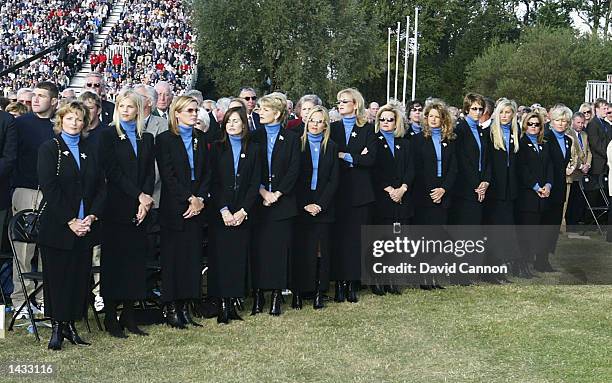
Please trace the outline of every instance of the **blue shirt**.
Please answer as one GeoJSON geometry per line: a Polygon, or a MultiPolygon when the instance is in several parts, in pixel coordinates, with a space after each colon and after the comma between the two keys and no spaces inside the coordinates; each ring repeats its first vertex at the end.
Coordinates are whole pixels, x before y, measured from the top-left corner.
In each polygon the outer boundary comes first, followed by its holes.
{"type": "Polygon", "coordinates": [[[234,172],[234,176],[235,174],[236,176],[238,167],[242,144],[241,143],[241,137],[236,135],[228,135],[230,144],[232,149],[233,158],[234,172]]]}
{"type": "Polygon", "coordinates": [[[565,133],[563,132],[558,132],[554,130],[552,130],[554,134],[562,152],[564,159],[566,156],[566,150],[565,141],[564,136],[565,138],[565,133]]]}
{"type": "Polygon", "coordinates": [[[191,172],[191,181],[195,180],[194,160],[193,151],[193,144],[192,140],[193,132],[193,127],[179,125],[179,132],[181,137],[187,154],[191,172]]]}
{"type": "Polygon", "coordinates": [[[315,135],[308,132],[307,134],[310,150],[312,160],[312,164],[313,170],[311,178],[311,190],[316,190],[317,187],[319,162],[321,149],[321,144],[323,137],[323,132],[315,135]]]}
{"type": "Polygon", "coordinates": [[[441,134],[441,128],[432,128],[431,131],[432,135],[432,139],[434,146],[436,154],[437,160],[437,177],[441,177],[442,175],[442,161],[441,134]]]}
{"type": "Polygon", "coordinates": [[[394,131],[389,131],[389,132],[380,130],[382,131],[379,131],[382,133],[390,149],[393,156],[394,156],[394,148],[395,150],[394,143],[394,131]]]}
{"type": "MultiPolygon", "coordinates": [[[[80,170],[80,152],[79,150],[80,134],[72,135],[62,131],[61,136],[66,144],[76,163],[79,170],[80,170]]],[[[85,216],[84,211],[84,205],[83,200],[81,200],[79,209],[78,218],[82,220],[85,216]]]]}
{"type": "Polygon", "coordinates": [[[125,131],[127,136],[133,148],[135,155],[137,155],[136,131],[136,121],[120,121],[121,128],[122,127],[125,131]]]}
{"type": "Polygon", "coordinates": [[[272,163],[272,157],[273,151],[277,137],[280,131],[281,126],[279,122],[279,124],[266,124],[265,126],[267,137],[267,160],[269,173],[269,191],[271,192],[272,187],[271,183],[272,171],[271,167],[272,163]]]}
{"type": "Polygon", "coordinates": [[[511,165],[510,164],[510,142],[511,130],[511,126],[512,125],[509,124],[505,125],[501,125],[502,132],[504,139],[504,143],[507,154],[507,166],[511,165]]]}
{"type": "Polygon", "coordinates": [[[478,130],[478,121],[473,120],[470,116],[466,116],[466,121],[477,143],[479,151],[479,171],[483,170],[482,169],[482,149],[480,137],[480,133],[478,130]]]}

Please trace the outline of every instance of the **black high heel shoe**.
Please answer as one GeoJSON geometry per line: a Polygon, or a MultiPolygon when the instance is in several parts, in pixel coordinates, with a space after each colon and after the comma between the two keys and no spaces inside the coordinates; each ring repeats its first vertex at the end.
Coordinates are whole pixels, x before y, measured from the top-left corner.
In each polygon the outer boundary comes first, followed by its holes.
{"type": "Polygon", "coordinates": [[[351,303],[356,303],[358,302],[357,289],[358,289],[356,281],[348,281],[346,285],[346,300],[351,303]]]}
{"type": "Polygon", "coordinates": [[[62,332],[64,338],[69,340],[73,345],[88,346],[92,343],[85,342],[79,335],[75,326],[75,321],[70,321],[64,324],[62,332]]]}
{"type": "Polygon", "coordinates": [[[229,307],[230,305],[229,298],[221,298],[219,301],[219,309],[217,319],[217,323],[220,324],[228,324],[229,322],[229,307]]]}
{"type": "Polygon", "coordinates": [[[141,336],[148,336],[149,334],[139,328],[136,324],[134,310],[133,301],[125,301],[123,305],[123,310],[120,316],[119,323],[123,328],[127,329],[130,333],[141,336]]]}
{"type": "Polygon", "coordinates": [[[191,325],[195,327],[203,327],[203,325],[197,322],[195,322],[191,315],[190,310],[190,302],[188,301],[184,301],[178,313],[184,323],[187,324],[191,325]]]}
{"type": "Polygon", "coordinates": [[[174,328],[183,329],[187,329],[185,324],[180,317],[178,313],[177,306],[175,302],[171,302],[166,304],[165,313],[166,320],[166,324],[174,328]]]}
{"type": "Polygon", "coordinates": [[[239,307],[240,298],[230,298],[229,300],[230,304],[229,309],[229,319],[232,320],[236,320],[243,321],[243,318],[241,318],[237,311],[239,307]]]}
{"type": "Polygon", "coordinates": [[[376,285],[371,285],[371,289],[372,293],[378,296],[384,296],[386,293],[385,288],[382,286],[378,284],[374,284],[376,285]]]}
{"type": "Polygon", "coordinates": [[[64,323],[52,320],[52,334],[50,340],[48,344],[48,349],[53,350],[61,350],[61,348],[64,337],[63,333],[64,323]]]}
{"type": "Polygon", "coordinates": [[[251,315],[255,315],[263,312],[263,308],[265,303],[265,300],[263,292],[261,289],[257,289],[253,290],[253,305],[251,313],[251,315]]]}
{"type": "Polygon", "coordinates": [[[335,296],[334,300],[337,302],[344,302],[346,299],[345,291],[346,289],[346,282],[344,281],[336,281],[335,286],[335,296]]]}
{"type": "Polygon", "coordinates": [[[303,306],[303,300],[299,292],[295,291],[293,291],[292,304],[292,308],[296,310],[301,310],[303,306]]]}
{"type": "Polygon", "coordinates": [[[273,290],[272,292],[271,301],[271,305],[269,314],[275,316],[280,316],[281,314],[281,294],[282,296],[281,290],[273,290]]]}

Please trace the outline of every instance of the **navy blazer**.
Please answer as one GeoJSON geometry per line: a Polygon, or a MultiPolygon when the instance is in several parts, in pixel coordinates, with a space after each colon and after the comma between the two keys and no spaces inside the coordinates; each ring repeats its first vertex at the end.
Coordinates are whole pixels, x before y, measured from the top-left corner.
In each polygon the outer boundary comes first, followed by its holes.
{"type": "Polygon", "coordinates": [[[515,200],[518,196],[517,153],[514,152],[515,145],[519,145],[519,142],[515,143],[512,134],[510,137],[510,147],[508,151],[494,148],[493,141],[490,135],[490,128],[488,128],[485,136],[491,161],[491,182],[486,194],[486,200],[515,200]],[[508,155],[509,157],[509,166],[508,163],[508,155]]]}
{"type": "Polygon", "coordinates": [[[518,203],[516,208],[520,211],[535,212],[543,212],[550,206],[550,197],[544,198],[540,198],[533,189],[536,183],[543,188],[548,182],[554,190],[553,169],[550,157],[550,142],[544,142],[538,145],[537,149],[528,137],[525,135],[518,141],[520,143],[517,162],[520,182],[518,203]]]}
{"type": "Polygon", "coordinates": [[[489,148],[486,137],[487,133],[479,125],[477,129],[480,138],[481,148],[479,151],[478,144],[466,120],[460,120],[454,129],[457,135],[456,146],[458,174],[456,184],[454,190],[454,194],[462,198],[474,201],[478,201],[478,196],[474,190],[479,186],[481,182],[491,182],[491,165],[489,155],[489,148]],[[479,158],[480,160],[480,166],[481,170],[479,170],[479,158]]]}
{"type": "Polygon", "coordinates": [[[592,160],[590,173],[594,175],[604,174],[607,165],[606,160],[607,156],[606,151],[608,144],[612,138],[612,127],[604,119],[603,121],[596,116],[594,116],[587,126],[586,130],[592,155],[592,160]]]}
{"type": "Polygon", "coordinates": [[[10,179],[16,164],[17,154],[17,133],[14,119],[12,115],[3,111],[0,111],[0,211],[4,210],[10,206],[10,179]]]}

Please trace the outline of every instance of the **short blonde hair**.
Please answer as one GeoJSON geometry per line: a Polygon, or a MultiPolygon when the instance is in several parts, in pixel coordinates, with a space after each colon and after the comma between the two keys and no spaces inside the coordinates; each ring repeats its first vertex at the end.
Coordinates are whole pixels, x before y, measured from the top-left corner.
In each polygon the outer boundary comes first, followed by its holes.
{"type": "Polygon", "coordinates": [[[54,132],[59,135],[63,129],[63,119],[67,114],[72,113],[80,113],[83,117],[84,124],[83,129],[89,126],[90,118],[89,110],[82,102],[78,101],[72,101],[60,107],[56,114],[54,128],[54,132]]]}
{"type": "Polygon", "coordinates": [[[142,133],[144,132],[144,104],[143,97],[138,93],[132,89],[127,89],[120,92],[116,97],[115,104],[113,124],[119,137],[123,134],[121,129],[120,120],[119,106],[122,101],[126,99],[132,101],[135,105],[137,110],[136,123],[136,133],[138,137],[142,137],[142,133]]]}
{"type": "Polygon", "coordinates": [[[394,114],[395,122],[394,137],[403,137],[405,133],[405,128],[403,114],[400,103],[391,102],[381,107],[380,107],[376,115],[375,128],[375,132],[379,133],[380,129],[380,122],[379,120],[383,112],[391,112],[394,114]]]}
{"type": "Polygon", "coordinates": [[[528,125],[528,121],[533,118],[537,118],[540,125],[540,129],[538,134],[537,141],[539,143],[544,143],[544,135],[545,129],[543,116],[537,111],[532,111],[525,115],[522,120],[522,135],[525,135],[528,125]]]}
{"type": "Polygon", "coordinates": [[[258,99],[257,104],[260,107],[268,107],[280,113],[278,120],[284,128],[288,116],[287,105],[287,99],[285,95],[279,92],[273,92],[258,99]]]}
{"type": "Polygon", "coordinates": [[[428,138],[432,135],[431,130],[432,129],[428,124],[428,116],[431,110],[436,110],[440,114],[441,122],[441,136],[443,140],[453,140],[457,137],[454,131],[454,121],[445,102],[439,99],[434,99],[426,104],[422,116],[422,131],[423,137],[428,138]]]}
{"type": "Polygon", "coordinates": [[[572,111],[566,106],[555,106],[550,112],[550,119],[553,120],[565,119],[568,123],[571,122],[572,116],[572,111]]]}
{"type": "Polygon", "coordinates": [[[198,101],[195,97],[187,96],[180,96],[176,98],[171,104],[169,108],[168,121],[169,125],[169,129],[174,135],[179,135],[178,120],[175,116],[176,112],[180,112],[188,105],[193,102],[198,103],[198,101]]]}
{"type": "Polygon", "coordinates": [[[357,89],[353,88],[347,88],[342,90],[337,93],[337,99],[340,99],[343,94],[348,94],[356,105],[356,109],[355,113],[357,118],[356,123],[357,126],[360,127],[364,126],[368,121],[366,112],[365,107],[365,102],[363,97],[361,93],[357,89]]]}
{"type": "Polygon", "coordinates": [[[321,143],[322,151],[325,153],[327,145],[330,135],[330,119],[329,114],[326,108],[317,104],[308,114],[306,118],[305,128],[303,134],[301,138],[301,150],[304,151],[306,147],[307,136],[308,132],[308,124],[314,114],[318,112],[322,114],[325,125],[325,129],[323,133],[323,138],[321,143]]]}

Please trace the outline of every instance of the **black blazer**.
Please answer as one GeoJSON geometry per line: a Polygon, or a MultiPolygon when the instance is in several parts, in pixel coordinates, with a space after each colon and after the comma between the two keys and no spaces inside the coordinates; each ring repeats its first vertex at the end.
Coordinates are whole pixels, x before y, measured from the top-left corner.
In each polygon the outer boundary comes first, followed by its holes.
{"type": "Polygon", "coordinates": [[[251,117],[252,115],[253,122],[255,126],[255,129],[253,130],[258,130],[264,126],[260,123],[260,117],[258,113],[254,112],[252,112],[251,117]]]}
{"type": "Polygon", "coordinates": [[[411,147],[413,151],[415,172],[415,181],[413,190],[414,202],[417,209],[420,207],[433,207],[450,208],[451,197],[457,176],[457,165],[455,140],[450,140],[444,139],[441,144],[442,160],[442,177],[437,177],[437,157],[434,144],[431,136],[426,138],[421,134],[416,134],[411,141],[411,147]],[[431,190],[439,187],[444,188],[445,192],[440,204],[433,203],[430,196],[431,190]]]}
{"type": "Polygon", "coordinates": [[[595,175],[604,174],[607,166],[606,158],[607,158],[606,150],[608,144],[612,138],[612,126],[605,121],[600,120],[597,116],[594,116],[587,126],[586,130],[588,135],[589,144],[592,154],[592,166],[590,173],[595,175]],[[605,127],[607,129],[607,135],[605,127]]]}
{"type": "Polygon", "coordinates": [[[254,205],[260,200],[258,192],[261,179],[261,169],[258,145],[252,142],[248,143],[246,147],[242,146],[236,175],[234,172],[233,153],[229,142],[215,142],[211,147],[211,163],[212,173],[211,196],[212,210],[210,214],[217,219],[221,219],[220,209],[227,206],[232,214],[243,208],[249,214],[253,211],[254,205]]]}
{"type": "Polygon", "coordinates": [[[101,161],[104,166],[107,183],[107,196],[105,212],[105,222],[118,222],[126,224],[134,222],[140,204],[138,197],[142,193],[152,196],[155,178],[154,163],[154,136],[150,133],[143,133],[142,138],[136,140],[138,156],[135,154],[129,139],[122,128],[123,140],[117,133],[114,127],[106,129],[100,133],[100,149],[101,161]]]}
{"type": "Polygon", "coordinates": [[[519,211],[537,212],[542,212],[548,208],[550,203],[550,197],[541,199],[533,189],[536,182],[542,188],[548,183],[554,186],[553,173],[553,167],[550,158],[550,142],[545,142],[538,145],[540,151],[537,151],[530,139],[525,134],[519,141],[520,145],[518,155],[517,164],[519,176],[519,198],[517,202],[517,207],[519,211]]]}
{"type": "Polygon", "coordinates": [[[394,141],[395,147],[393,155],[383,134],[379,132],[375,135],[378,147],[376,153],[376,159],[373,171],[373,182],[376,201],[374,212],[375,217],[385,218],[400,219],[411,218],[414,214],[414,204],[412,198],[413,186],[415,174],[413,154],[408,139],[395,137],[394,141]],[[389,186],[395,188],[399,188],[402,184],[406,184],[408,189],[404,195],[400,205],[392,200],[384,189],[389,186]]]}
{"type": "MultiPolygon", "coordinates": [[[[58,156],[58,150],[57,143],[53,139],[43,143],[39,149],[37,170],[40,185],[46,205],[40,220],[40,228],[38,241],[40,245],[67,250],[73,249],[77,237],[70,229],[67,223],[78,216],[81,199],[84,204],[85,216],[92,214],[102,220],[106,190],[103,173],[94,149],[90,147],[81,139],[79,146],[80,157],[80,169],[62,138],[59,134],[56,138],[60,144],[60,161],[59,176],[56,176],[58,156]]],[[[92,247],[99,242],[98,226],[99,220],[92,224],[92,231],[84,237],[92,247]]]]}
{"type": "MultiPolygon", "coordinates": [[[[184,222],[183,214],[189,206],[188,198],[192,195],[203,198],[208,204],[212,171],[210,167],[209,150],[203,132],[194,128],[192,136],[195,180],[191,181],[191,171],[187,154],[181,136],[168,131],[161,133],[156,137],[155,147],[156,159],[162,183],[159,210],[161,226],[177,230],[182,230],[184,222]]],[[[188,219],[202,220],[202,214],[188,219]]]]}
{"type": "Polygon", "coordinates": [[[478,201],[478,197],[474,190],[479,186],[481,182],[491,182],[491,164],[489,158],[489,147],[485,136],[488,134],[478,125],[478,132],[481,144],[481,150],[479,150],[478,144],[466,120],[460,120],[456,126],[455,131],[457,138],[455,143],[457,156],[458,177],[454,189],[454,194],[468,200],[474,201],[478,201]],[[481,169],[479,172],[479,159],[480,157],[481,169]]]}
{"type": "Polygon", "coordinates": [[[406,139],[410,140],[420,133],[421,132],[415,132],[412,126],[412,123],[408,122],[406,128],[406,132],[404,136],[406,139]]]}
{"type": "Polygon", "coordinates": [[[102,107],[101,120],[103,125],[108,125],[108,126],[112,125],[113,117],[114,119],[114,114],[115,104],[112,102],[106,100],[102,100],[102,107]]]}
{"type": "Polygon", "coordinates": [[[514,152],[515,145],[519,145],[519,143],[515,143],[512,134],[510,137],[509,160],[509,167],[508,164],[508,152],[503,150],[494,148],[493,141],[490,135],[490,126],[486,132],[485,137],[487,142],[489,155],[491,162],[491,181],[486,196],[486,200],[515,200],[518,196],[517,153],[514,152]]]}
{"type": "Polygon", "coordinates": [[[16,163],[17,155],[17,133],[14,119],[12,115],[3,111],[0,111],[0,210],[5,210],[10,204],[10,179],[16,163]]]}
{"type": "Polygon", "coordinates": [[[220,139],[221,137],[221,130],[220,123],[216,121],[216,120],[212,112],[208,112],[210,124],[209,122],[209,127],[208,131],[204,133],[204,136],[208,143],[209,142],[214,142],[220,139]]]}
{"type": "Polygon", "coordinates": [[[338,146],[338,152],[350,153],[353,159],[353,167],[346,161],[340,158],[339,189],[338,198],[349,199],[351,206],[362,206],[374,202],[375,200],[371,176],[371,171],[375,163],[376,158],[377,144],[373,126],[366,123],[363,127],[354,126],[347,145],[343,122],[341,120],[332,123],[330,127],[331,131],[330,137],[338,146]],[[369,151],[364,155],[361,154],[365,147],[369,151]]]}
{"type": "Polygon", "coordinates": [[[296,186],[297,204],[301,220],[310,223],[329,223],[335,221],[335,205],[334,200],[338,186],[339,178],[339,165],[337,144],[330,139],[327,144],[326,150],[319,153],[319,159],[317,175],[317,186],[315,191],[311,190],[311,182],[313,171],[311,150],[307,139],[304,149],[301,153],[300,170],[296,186]],[[314,217],[304,210],[304,207],[313,203],[319,205],[322,211],[314,217]]]}
{"type": "Polygon", "coordinates": [[[283,194],[281,198],[271,206],[265,208],[262,204],[262,198],[258,199],[258,211],[267,213],[267,219],[274,220],[283,220],[296,216],[298,213],[296,203],[296,199],[294,191],[299,172],[300,160],[300,146],[299,137],[292,131],[281,128],[275,142],[273,152],[271,158],[272,163],[270,175],[267,159],[267,132],[265,127],[256,130],[251,133],[252,141],[258,144],[261,170],[261,179],[260,184],[270,191],[270,184],[272,192],[279,191],[283,194]]]}
{"type": "Polygon", "coordinates": [[[551,193],[549,198],[551,204],[563,204],[566,198],[567,185],[566,182],[566,169],[571,157],[572,142],[570,137],[566,135],[563,137],[566,150],[566,154],[564,157],[556,137],[553,131],[551,130],[546,132],[545,136],[550,148],[550,157],[553,167],[553,180],[551,193]]]}

